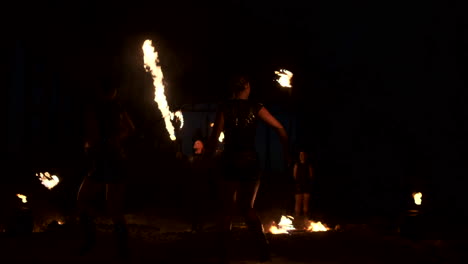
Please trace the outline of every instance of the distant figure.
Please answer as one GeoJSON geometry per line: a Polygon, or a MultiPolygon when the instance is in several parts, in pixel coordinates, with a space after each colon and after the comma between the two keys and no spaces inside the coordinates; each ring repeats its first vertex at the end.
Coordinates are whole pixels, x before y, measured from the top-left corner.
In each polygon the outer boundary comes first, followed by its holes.
{"type": "Polygon", "coordinates": [[[221,131],[225,133],[224,148],[220,158],[221,181],[220,192],[222,202],[219,226],[219,239],[218,243],[221,262],[229,263],[228,249],[233,215],[236,203],[240,212],[244,217],[258,250],[260,262],[266,262],[270,260],[269,246],[263,230],[262,224],[254,208],[254,203],[260,184],[260,178],[261,174],[258,154],[255,147],[255,141],[258,122],[260,119],[276,130],[283,147],[284,158],[289,162],[288,139],[286,131],[280,122],[272,116],[263,104],[249,100],[251,87],[248,79],[244,76],[239,76],[233,80],[231,87],[232,97],[220,104],[217,112],[214,126],[207,145],[207,152],[214,154],[221,131]]]}
{"type": "Polygon", "coordinates": [[[313,172],[312,166],[308,159],[307,154],[304,150],[300,150],[298,154],[299,158],[297,162],[295,162],[293,169],[293,175],[295,187],[295,222],[301,227],[308,220],[309,214],[309,207],[310,195],[312,190],[313,172]]]}
{"type": "Polygon", "coordinates": [[[111,77],[104,76],[98,90],[98,99],[92,107],[86,112],[85,121],[84,149],[88,160],[88,173],[81,184],[78,194],[78,208],[80,212],[80,224],[83,229],[84,241],[80,253],[85,254],[95,246],[96,234],[95,217],[98,212],[96,205],[99,196],[106,198],[106,208],[112,219],[119,253],[123,254],[127,253],[127,230],[123,212],[124,204],[125,180],[128,175],[126,145],[129,138],[135,130],[134,124],[118,99],[116,85],[111,77]]]}
{"type": "Polygon", "coordinates": [[[188,198],[190,214],[191,232],[197,232],[202,231],[208,215],[213,203],[214,195],[214,187],[215,185],[213,177],[213,160],[207,155],[205,155],[205,140],[200,135],[196,135],[193,139],[193,152],[190,156],[185,156],[181,153],[177,153],[177,157],[184,160],[187,167],[188,177],[188,198]]]}

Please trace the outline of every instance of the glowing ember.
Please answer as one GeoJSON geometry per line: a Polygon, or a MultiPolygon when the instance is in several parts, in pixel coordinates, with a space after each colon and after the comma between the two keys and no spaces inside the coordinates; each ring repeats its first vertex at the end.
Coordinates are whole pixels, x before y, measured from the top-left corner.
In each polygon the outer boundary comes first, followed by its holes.
{"type": "MultiPolygon", "coordinates": [[[[221,132],[219,137],[218,140],[219,142],[223,142],[224,138],[224,134],[225,133],[221,132]]],[[[211,122],[210,127],[213,127],[214,125],[214,123],[212,123],[211,122]]]]}
{"type": "Polygon", "coordinates": [[[291,88],[292,87],[291,82],[291,78],[293,77],[293,73],[289,71],[284,69],[280,69],[279,71],[275,71],[275,73],[278,77],[278,79],[276,81],[283,87],[291,88]]]}
{"type": "Polygon", "coordinates": [[[23,203],[27,203],[27,197],[26,196],[21,194],[17,194],[17,198],[18,196],[22,201],[23,203]]]}
{"type": "Polygon", "coordinates": [[[420,192],[415,192],[417,193],[413,193],[413,195],[414,201],[416,205],[421,205],[422,201],[422,193],[420,192]]]}
{"type": "Polygon", "coordinates": [[[38,176],[42,184],[43,185],[49,189],[49,190],[56,186],[59,182],[59,178],[55,175],[50,175],[49,171],[44,173],[40,172],[42,173],[36,173],[36,176],[38,176]]]}
{"type": "MultiPolygon", "coordinates": [[[[282,215],[281,219],[279,224],[273,223],[268,231],[273,234],[286,234],[296,229],[293,224],[294,217],[290,216],[286,216],[282,215]]],[[[318,232],[327,231],[331,229],[324,225],[320,222],[316,222],[308,220],[307,223],[306,227],[303,231],[312,232],[318,232]]]]}
{"type": "Polygon", "coordinates": [[[156,64],[159,63],[158,56],[158,52],[153,48],[151,40],[146,40],[142,47],[144,54],[144,67],[146,71],[151,73],[153,80],[153,85],[155,88],[155,95],[154,100],[157,104],[159,109],[161,112],[164,119],[166,128],[172,141],[176,140],[175,131],[174,127],[171,121],[175,118],[179,119],[181,123],[180,129],[183,125],[183,116],[181,112],[177,111],[174,113],[170,111],[166,98],[165,93],[165,88],[163,82],[163,75],[161,67],[156,64]]]}

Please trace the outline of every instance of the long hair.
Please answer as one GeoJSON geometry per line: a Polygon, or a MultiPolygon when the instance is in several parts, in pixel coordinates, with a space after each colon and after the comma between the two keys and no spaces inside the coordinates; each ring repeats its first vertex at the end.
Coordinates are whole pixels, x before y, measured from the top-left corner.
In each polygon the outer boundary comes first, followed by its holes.
{"type": "Polygon", "coordinates": [[[249,79],[247,75],[243,74],[238,74],[231,77],[229,84],[229,89],[231,93],[231,95],[235,95],[241,92],[245,89],[245,86],[248,82],[249,84],[249,79]]]}

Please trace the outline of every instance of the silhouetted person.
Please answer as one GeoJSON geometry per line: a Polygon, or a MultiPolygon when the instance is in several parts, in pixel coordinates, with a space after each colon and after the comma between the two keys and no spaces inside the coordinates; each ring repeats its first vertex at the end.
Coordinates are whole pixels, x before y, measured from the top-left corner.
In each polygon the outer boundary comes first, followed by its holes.
{"type": "Polygon", "coordinates": [[[207,147],[208,153],[214,153],[220,133],[224,131],[224,149],[220,158],[221,188],[220,193],[222,201],[222,212],[219,224],[219,252],[223,263],[229,263],[228,250],[233,213],[236,205],[245,220],[258,248],[260,262],[270,261],[270,256],[268,242],[265,236],[262,224],[254,207],[255,200],[260,184],[260,178],[261,174],[258,155],[255,146],[256,133],[258,121],[261,120],[273,128],[278,134],[284,150],[284,156],[289,162],[288,147],[288,137],[286,131],[280,122],[272,116],[266,108],[260,103],[249,100],[251,86],[247,78],[242,75],[234,79],[231,86],[233,96],[219,105],[212,134],[210,136],[207,147]]]}
{"type": "Polygon", "coordinates": [[[309,215],[309,207],[310,195],[312,191],[313,170],[311,164],[308,159],[306,151],[300,150],[298,154],[298,161],[296,161],[293,167],[293,173],[295,196],[295,221],[301,228],[303,225],[308,219],[309,215]]]}
{"type": "Polygon", "coordinates": [[[191,232],[197,232],[202,230],[207,218],[212,205],[214,190],[213,167],[212,159],[207,155],[205,155],[205,151],[204,140],[199,137],[194,138],[193,155],[188,156],[187,161],[189,169],[189,180],[188,178],[189,188],[188,197],[190,208],[191,232]]]}
{"type": "Polygon", "coordinates": [[[85,120],[85,130],[84,147],[88,162],[88,173],[81,184],[78,194],[78,208],[80,212],[80,223],[84,233],[84,242],[80,250],[83,255],[95,246],[96,235],[95,216],[99,212],[96,206],[99,197],[105,197],[107,211],[112,219],[119,253],[123,254],[127,253],[127,230],[123,212],[124,206],[125,179],[128,173],[127,168],[127,155],[125,146],[129,137],[135,129],[132,121],[118,99],[116,85],[111,77],[102,77],[98,93],[98,100],[86,111],[85,120]]]}

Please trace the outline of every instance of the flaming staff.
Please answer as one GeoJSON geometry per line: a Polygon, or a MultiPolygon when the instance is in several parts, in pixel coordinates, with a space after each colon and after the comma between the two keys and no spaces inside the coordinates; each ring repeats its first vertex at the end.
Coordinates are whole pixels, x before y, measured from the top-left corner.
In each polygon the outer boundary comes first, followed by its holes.
{"type": "Polygon", "coordinates": [[[171,112],[168,105],[165,94],[165,88],[163,82],[163,73],[161,68],[162,67],[158,65],[159,61],[158,57],[158,53],[152,45],[152,40],[146,40],[143,44],[142,49],[144,53],[144,67],[147,72],[150,72],[153,79],[153,85],[155,89],[155,93],[154,100],[156,102],[164,120],[166,128],[172,141],[176,141],[176,132],[171,120],[174,120],[176,118],[180,121],[180,125],[179,129],[183,128],[183,116],[181,111],[171,112]]]}

